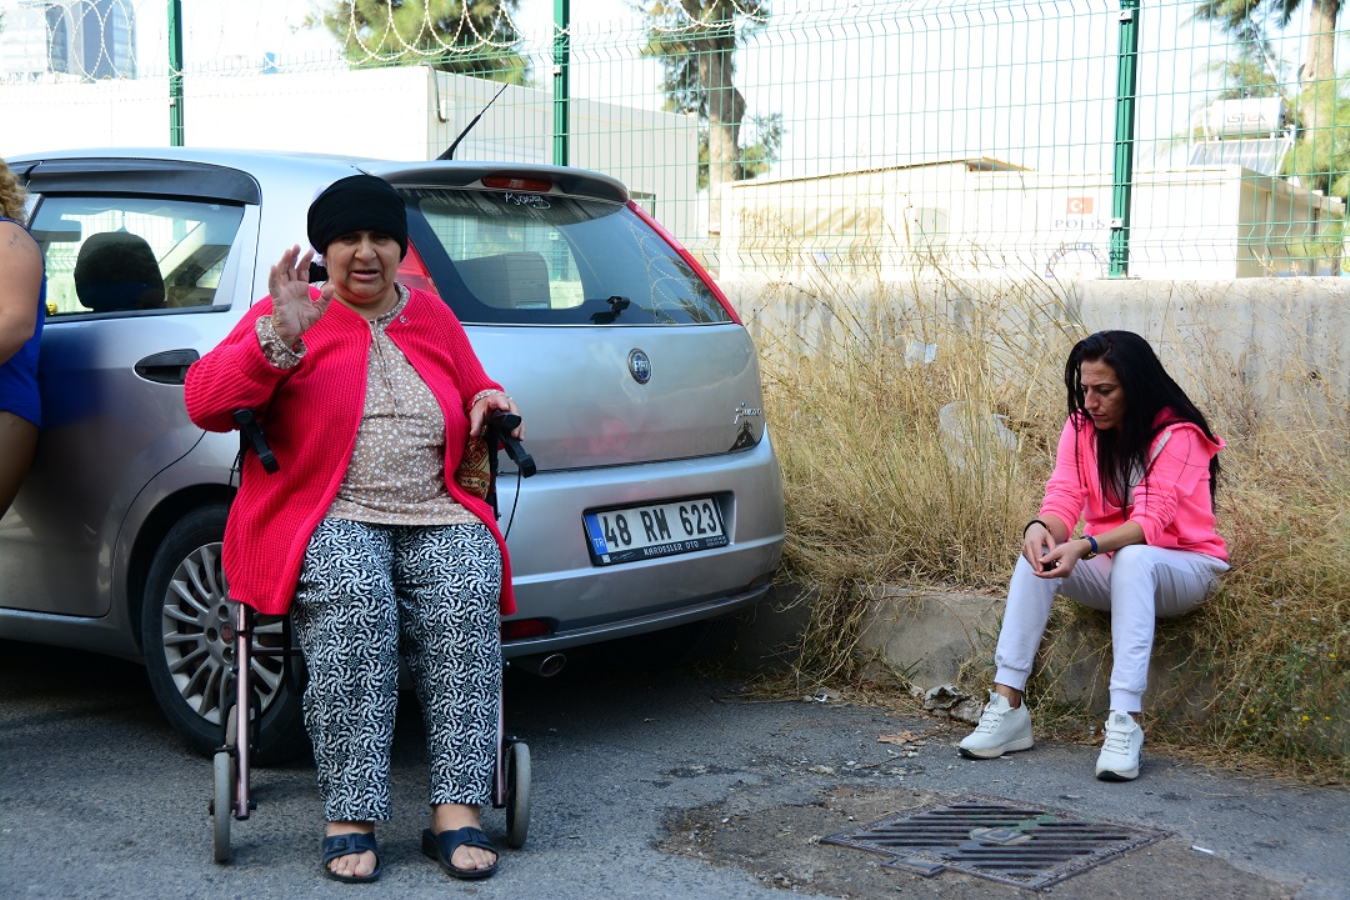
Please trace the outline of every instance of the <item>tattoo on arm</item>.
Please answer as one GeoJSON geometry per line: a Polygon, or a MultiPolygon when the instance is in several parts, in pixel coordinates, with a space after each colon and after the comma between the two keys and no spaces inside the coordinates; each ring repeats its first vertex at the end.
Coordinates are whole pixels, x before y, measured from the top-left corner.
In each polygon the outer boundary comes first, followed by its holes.
{"type": "Polygon", "coordinates": [[[36,244],[29,234],[21,230],[12,230],[9,236],[8,245],[10,249],[22,250],[26,255],[32,256],[38,254],[38,249],[36,244]]]}

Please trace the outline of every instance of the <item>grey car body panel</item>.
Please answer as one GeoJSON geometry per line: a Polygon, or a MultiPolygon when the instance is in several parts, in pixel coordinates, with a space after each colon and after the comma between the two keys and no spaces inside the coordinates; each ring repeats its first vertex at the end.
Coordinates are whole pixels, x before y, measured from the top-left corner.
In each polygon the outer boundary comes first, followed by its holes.
{"type": "Polygon", "coordinates": [[[524,328],[507,326],[465,326],[487,370],[516,398],[527,417],[528,446],[540,470],[584,468],[711,456],[731,451],[745,425],[756,441],[764,430],[757,356],[745,328],[730,324],[701,326],[524,328]],[[629,372],[628,355],[639,348],[651,359],[651,381],[641,385],[629,372]]]}
{"type": "MultiPolygon", "coordinates": [[[[516,396],[526,417],[526,443],[541,473],[519,487],[505,456],[499,490],[515,571],[519,618],[544,618],[557,632],[506,645],[508,657],[648,631],[732,611],[758,600],[779,562],[784,532],[781,479],[763,419],[757,359],[746,329],[734,324],[665,326],[466,326],[487,370],[516,396]],[[703,496],[716,498],[731,539],[727,547],[605,568],[591,564],[581,517],[585,510],[703,496]],[[629,370],[629,354],[637,348],[651,359],[652,379],[640,385],[629,370]]],[[[145,552],[146,530],[158,511],[206,489],[220,499],[237,446],[236,435],[205,434],[186,420],[180,386],[150,383],[133,372],[135,362],[154,353],[178,350],[210,351],[249,305],[266,294],[269,267],[286,247],[305,244],[305,210],[323,184],[365,170],[403,186],[471,184],[487,174],[506,172],[548,177],[565,190],[620,203],[628,197],[622,184],[606,176],[555,167],[463,162],[436,164],[176,148],[69,151],[9,161],[16,170],[33,169],[34,191],[179,192],[247,204],[215,308],[127,316],[69,315],[47,321],[43,365],[66,366],[62,378],[97,370],[101,393],[116,399],[114,420],[78,439],[43,433],[41,467],[69,456],[70,475],[62,484],[55,468],[36,470],[0,527],[0,636],[129,656],[136,655],[136,598],[128,595],[133,556],[145,552]],[[51,549],[27,531],[21,510],[59,504],[68,531],[85,539],[51,549]],[[148,433],[117,444],[119,433],[138,421],[148,433]],[[89,485],[82,481],[101,471],[108,483],[89,485]],[[261,194],[261,207],[246,200],[253,188],[261,194]],[[225,178],[211,167],[239,168],[225,178]]]]}
{"type": "MultiPolygon", "coordinates": [[[[208,308],[129,313],[92,313],[48,320],[38,367],[44,397],[43,424],[37,457],[14,506],[14,513],[36,537],[25,552],[8,552],[4,544],[24,538],[24,532],[6,529],[0,536],[0,607],[87,617],[107,616],[114,600],[114,586],[124,581],[116,551],[130,504],[159,473],[180,459],[202,438],[202,430],[187,418],[181,386],[149,382],[134,370],[139,361],[166,351],[189,350],[204,355],[222,339],[237,318],[224,310],[208,308]]],[[[252,274],[258,208],[247,208],[218,289],[224,297],[237,296],[241,270],[252,274]]],[[[48,185],[62,190],[66,183],[53,178],[48,185]]]]}

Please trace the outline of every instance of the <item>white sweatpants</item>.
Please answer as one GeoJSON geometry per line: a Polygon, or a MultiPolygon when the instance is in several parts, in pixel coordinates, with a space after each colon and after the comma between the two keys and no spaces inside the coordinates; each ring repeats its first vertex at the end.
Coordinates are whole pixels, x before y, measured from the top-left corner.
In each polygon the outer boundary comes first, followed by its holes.
{"type": "Polygon", "coordinates": [[[1020,691],[1024,690],[1045,630],[1054,595],[1060,594],[1092,608],[1110,612],[1114,656],[1110,684],[1111,710],[1140,713],[1154,637],[1155,618],[1177,616],[1196,608],[1207,598],[1229,566],[1221,560],[1204,554],[1132,544],[1113,553],[1078,562],[1069,578],[1043,579],[1036,577],[1026,559],[1019,556],[1011,581],[1005,614],[996,651],[996,682],[1020,691]]]}

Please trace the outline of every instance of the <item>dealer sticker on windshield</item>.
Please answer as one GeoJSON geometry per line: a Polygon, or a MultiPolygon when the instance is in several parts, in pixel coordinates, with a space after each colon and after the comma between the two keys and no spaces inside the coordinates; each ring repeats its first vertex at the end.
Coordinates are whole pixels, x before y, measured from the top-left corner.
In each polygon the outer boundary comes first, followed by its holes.
{"type": "Polygon", "coordinates": [[[719,506],[712,498],[704,497],[675,502],[646,505],[584,513],[584,520],[593,562],[597,565],[609,565],[698,551],[727,545],[728,541],[719,506]]]}

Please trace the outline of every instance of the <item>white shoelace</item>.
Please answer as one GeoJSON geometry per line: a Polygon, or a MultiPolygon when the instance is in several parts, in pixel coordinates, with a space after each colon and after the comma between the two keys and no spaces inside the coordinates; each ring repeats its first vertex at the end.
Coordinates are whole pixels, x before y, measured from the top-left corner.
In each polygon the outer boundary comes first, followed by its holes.
{"type": "Polygon", "coordinates": [[[996,731],[1004,715],[1012,710],[997,710],[987,706],[976,729],[976,733],[991,733],[996,731]]]}
{"type": "Polygon", "coordinates": [[[1124,754],[1130,752],[1129,735],[1133,732],[1130,728],[1116,724],[1108,721],[1105,731],[1105,737],[1103,747],[1109,753],[1124,754]]]}

